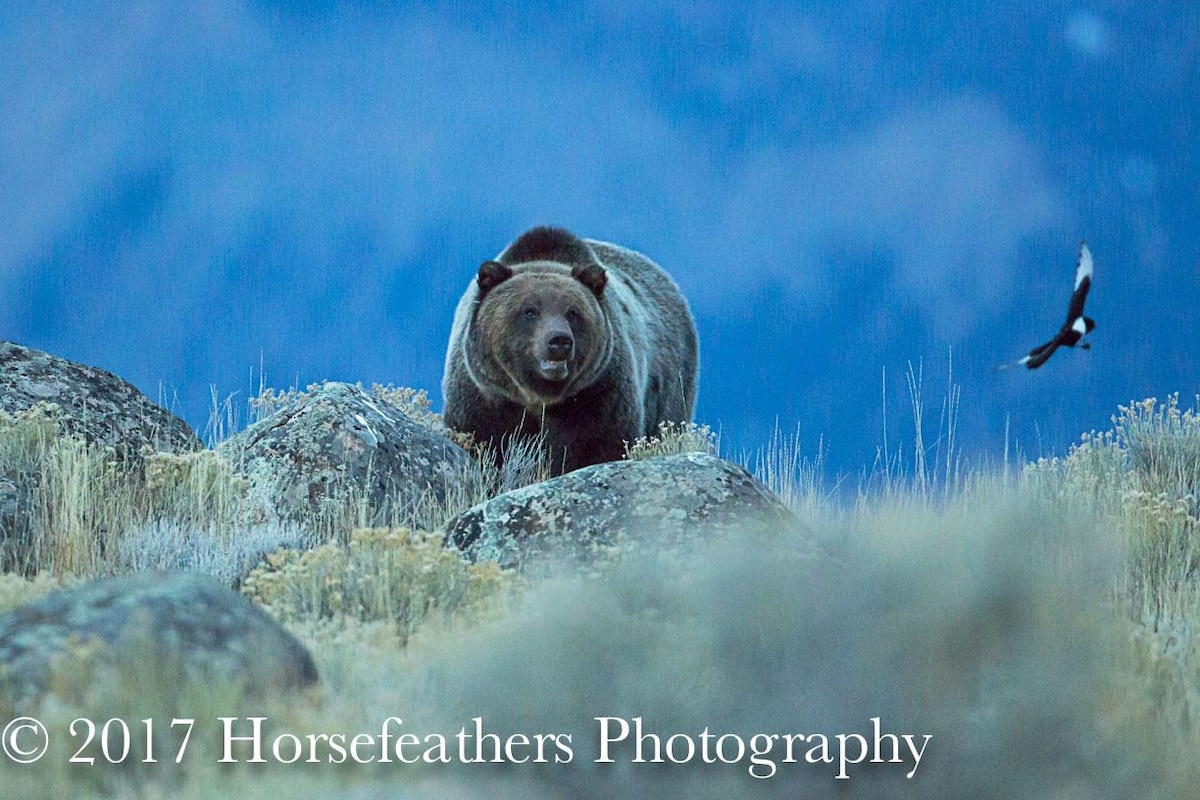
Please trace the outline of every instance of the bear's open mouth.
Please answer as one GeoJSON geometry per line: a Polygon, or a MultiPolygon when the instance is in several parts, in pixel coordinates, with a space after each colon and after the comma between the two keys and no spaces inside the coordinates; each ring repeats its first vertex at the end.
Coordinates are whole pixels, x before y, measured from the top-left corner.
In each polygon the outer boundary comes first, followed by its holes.
{"type": "Polygon", "coordinates": [[[539,366],[539,372],[541,376],[547,380],[556,381],[561,381],[567,378],[569,371],[568,361],[564,360],[541,360],[539,366]]]}

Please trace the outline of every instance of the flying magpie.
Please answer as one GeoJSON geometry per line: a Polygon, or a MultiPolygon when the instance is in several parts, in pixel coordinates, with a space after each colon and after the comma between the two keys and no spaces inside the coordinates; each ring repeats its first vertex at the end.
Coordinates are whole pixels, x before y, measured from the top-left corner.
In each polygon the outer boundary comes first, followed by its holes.
{"type": "Polygon", "coordinates": [[[1013,364],[1000,365],[995,369],[1000,370],[1016,365],[1023,365],[1031,370],[1039,367],[1046,362],[1061,344],[1072,348],[1078,344],[1083,349],[1089,349],[1089,342],[1079,342],[1084,336],[1095,328],[1095,322],[1090,318],[1083,315],[1084,304],[1091,285],[1093,272],[1093,259],[1087,243],[1081,243],[1073,291],[1066,320],[1059,332],[1049,341],[1035,348],[1013,364]]]}

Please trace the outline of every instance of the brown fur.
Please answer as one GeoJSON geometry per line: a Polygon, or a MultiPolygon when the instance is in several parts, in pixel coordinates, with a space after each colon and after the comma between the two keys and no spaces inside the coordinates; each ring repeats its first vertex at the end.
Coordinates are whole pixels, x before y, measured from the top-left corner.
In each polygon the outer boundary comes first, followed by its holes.
{"type": "Polygon", "coordinates": [[[673,282],[659,267],[637,253],[610,244],[578,238],[562,229],[536,228],[520,237],[493,261],[485,261],[459,303],[452,332],[443,384],[446,422],[452,429],[468,432],[500,454],[508,437],[544,434],[556,473],[622,457],[625,442],[656,433],[660,422],[690,422],[695,402],[698,343],[689,309],[673,282]]]}

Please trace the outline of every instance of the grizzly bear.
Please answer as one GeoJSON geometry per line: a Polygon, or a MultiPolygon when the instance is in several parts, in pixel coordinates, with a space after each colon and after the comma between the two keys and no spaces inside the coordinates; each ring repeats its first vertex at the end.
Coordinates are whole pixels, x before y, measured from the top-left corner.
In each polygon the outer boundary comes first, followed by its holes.
{"type": "Polygon", "coordinates": [[[445,423],[452,429],[472,434],[500,459],[509,438],[543,436],[553,475],[623,457],[625,443],[657,433],[660,422],[690,423],[695,405],[698,355],[697,335],[689,308],[672,279],[656,264],[638,253],[609,243],[579,238],[562,228],[538,227],[523,234],[493,260],[484,261],[456,308],[443,379],[445,423]]]}

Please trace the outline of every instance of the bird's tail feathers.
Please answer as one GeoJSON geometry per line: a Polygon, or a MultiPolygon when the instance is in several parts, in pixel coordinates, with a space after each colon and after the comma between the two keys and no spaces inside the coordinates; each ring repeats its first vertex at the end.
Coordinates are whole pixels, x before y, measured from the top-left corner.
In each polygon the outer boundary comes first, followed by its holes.
{"type": "Polygon", "coordinates": [[[1038,348],[1037,348],[1028,355],[1017,362],[1023,364],[1030,370],[1036,369],[1046,362],[1059,346],[1059,341],[1056,339],[1038,348]]]}

